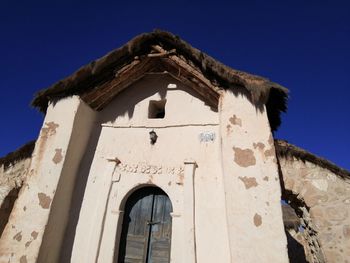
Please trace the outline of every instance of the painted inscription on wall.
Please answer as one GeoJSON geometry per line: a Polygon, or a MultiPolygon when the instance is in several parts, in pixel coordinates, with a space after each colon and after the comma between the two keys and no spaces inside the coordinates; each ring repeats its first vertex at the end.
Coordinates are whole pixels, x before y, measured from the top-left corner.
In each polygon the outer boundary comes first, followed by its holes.
{"type": "Polygon", "coordinates": [[[118,166],[120,171],[122,171],[132,173],[156,174],[167,174],[176,175],[183,174],[184,172],[184,167],[180,166],[170,166],[156,165],[152,165],[145,163],[132,164],[120,163],[118,166]]]}

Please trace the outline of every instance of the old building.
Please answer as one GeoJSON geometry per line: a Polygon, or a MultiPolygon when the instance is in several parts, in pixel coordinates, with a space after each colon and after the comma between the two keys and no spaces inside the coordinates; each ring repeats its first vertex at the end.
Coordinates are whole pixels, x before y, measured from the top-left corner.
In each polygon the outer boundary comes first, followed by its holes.
{"type": "Polygon", "coordinates": [[[168,32],[157,31],[138,36],[120,48],[83,67],[70,76],[37,94],[32,104],[46,114],[38,139],[1,159],[0,184],[1,217],[0,262],[146,262],[150,263],[261,262],[310,262],[348,262],[350,255],[350,173],[337,167],[331,163],[283,141],[274,141],[273,134],[280,124],[280,113],[286,110],[287,90],[279,85],[263,78],[229,68],[168,32]],[[284,205],[284,221],[282,216],[281,197],[290,205],[284,205]]]}

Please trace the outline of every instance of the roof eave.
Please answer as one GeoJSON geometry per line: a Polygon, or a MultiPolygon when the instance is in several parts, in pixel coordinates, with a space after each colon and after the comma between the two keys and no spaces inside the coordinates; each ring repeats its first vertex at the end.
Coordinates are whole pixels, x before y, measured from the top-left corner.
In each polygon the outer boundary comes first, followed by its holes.
{"type": "Polygon", "coordinates": [[[158,45],[168,51],[175,50],[178,55],[185,58],[190,63],[196,66],[208,80],[220,87],[227,88],[238,86],[244,87],[250,95],[250,100],[254,103],[265,103],[268,107],[268,113],[272,131],[276,130],[281,122],[280,113],[286,111],[287,106],[288,90],[280,85],[272,82],[267,79],[230,68],[192,46],[178,37],[166,31],[155,30],[154,32],[141,34],[137,36],[121,47],[94,61],[87,65],[82,67],[76,72],[46,89],[38,92],[31,104],[43,112],[45,112],[50,101],[55,100],[74,95],[80,95],[95,87],[102,82],[107,81],[113,78],[116,71],[134,60],[135,56],[141,56],[149,53],[153,45],[158,45]],[[273,100],[269,102],[270,94],[276,94],[273,100]]]}

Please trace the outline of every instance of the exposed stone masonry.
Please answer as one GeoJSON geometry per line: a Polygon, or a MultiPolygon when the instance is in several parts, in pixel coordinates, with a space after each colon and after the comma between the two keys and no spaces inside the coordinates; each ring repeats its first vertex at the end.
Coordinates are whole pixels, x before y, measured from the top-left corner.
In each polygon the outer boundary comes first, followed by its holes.
{"type": "Polygon", "coordinates": [[[350,223],[349,219],[350,213],[350,178],[341,177],[326,169],[309,162],[290,157],[291,158],[280,158],[280,163],[284,184],[286,199],[294,199],[291,204],[297,211],[301,219],[301,224],[304,229],[303,237],[307,242],[305,249],[309,262],[321,262],[348,263],[350,256],[350,223]]]}
{"type": "Polygon", "coordinates": [[[20,188],[27,174],[30,163],[31,158],[26,158],[28,159],[21,160],[13,164],[8,167],[0,166],[0,204],[1,204],[11,190],[15,188],[20,188]]]}
{"type": "Polygon", "coordinates": [[[21,188],[24,181],[27,175],[31,158],[20,160],[10,165],[5,167],[4,164],[0,166],[0,236],[5,227],[11,212],[16,199],[17,199],[19,190],[21,188]]]}

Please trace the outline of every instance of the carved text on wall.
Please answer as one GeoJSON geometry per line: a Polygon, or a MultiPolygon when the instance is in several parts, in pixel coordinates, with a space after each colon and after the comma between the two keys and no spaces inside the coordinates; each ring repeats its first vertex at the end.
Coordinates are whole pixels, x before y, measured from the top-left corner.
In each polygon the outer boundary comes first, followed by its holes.
{"type": "Polygon", "coordinates": [[[172,166],[156,165],[152,165],[145,163],[132,164],[120,163],[118,166],[120,171],[122,171],[132,173],[156,174],[167,174],[176,175],[183,174],[184,172],[184,167],[180,166],[172,166]]]}

